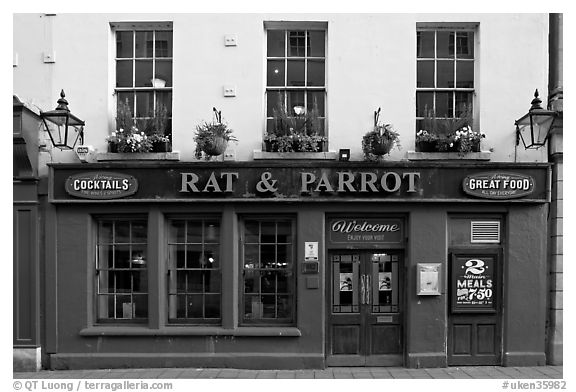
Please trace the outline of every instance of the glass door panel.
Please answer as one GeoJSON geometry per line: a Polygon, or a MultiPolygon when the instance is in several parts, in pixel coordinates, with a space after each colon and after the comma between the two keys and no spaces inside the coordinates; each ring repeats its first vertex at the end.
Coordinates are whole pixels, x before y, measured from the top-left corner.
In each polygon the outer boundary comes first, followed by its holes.
{"type": "Polygon", "coordinates": [[[359,308],[360,294],[360,257],[357,253],[352,255],[332,255],[331,261],[332,263],[332,277],[333,281],[332,300],[332,313],[357,313],[361,310],[359,308]]]}
{"type": "Polygon", "coordinates": [[[372,304],[371,309],[371,313],[389,313],[398,312],[399,296],[398,267],[399,257],[398,255],[383,253],[372,253],[370,266],[368,272],[368,280],[371,293],[370,303],[372,304]]]}

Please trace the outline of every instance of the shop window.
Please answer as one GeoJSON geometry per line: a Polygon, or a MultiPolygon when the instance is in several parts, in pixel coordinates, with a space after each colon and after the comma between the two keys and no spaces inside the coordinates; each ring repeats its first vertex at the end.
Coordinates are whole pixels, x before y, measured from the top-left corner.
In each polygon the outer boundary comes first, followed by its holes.
{"type": "Polygon", "coordinates": [[[169,221],[168,248],[168,317],[170,322],[181,323],[219,323],[221,319],[221,272],[220,249],[220,222],[216,219],[192,219],[180,220],[175,219],[169,221]]]}
{"type": "Polygon", "coordinates": [[[434,131],[430,127],[431,118],[437,122],[440,132],[448,134],[460,128],[464,119],[469,118],[472,123],[474,114],[473,101],[475,90],[475,30],[473,26],[448,27],[427,27],[418,27],[417,36],[417,73],[416,104],[416,132],[421,130],[434,131]]]}
{"type": "Polygon", "coordinates": [[[265,26],[267,30],[266,75],[266,132],[278,136],[287,136],[291,127],[293,132],[325,136],[326,106],[325,57],[326,23],[296,23],[266,22],[265,26]]]}
{"type": "Polygon", "coordinates": [[[147,230],[147,220],[133,219],[102,219],[98,221],[96,272],[97,288],[97,315],[98,321],[145,321],[148,316],[148,279],[147,230]]]}
{"type": "Polygon", "coordinates": [[[162,128],[161,133],[171,136],[172,98],[173,78],[172,74],[173,52],[173,35],[171,23],[150,23],[142,24],[114,23],[113,26],[115,37],[115,83],[116,103],[118,108],[121,104],[127,104],[139,130],[144,131],[148,134],[156,132],[158,127],[162,128]],[[159,124],[159,119],[163,120],[163,124],[159,124]]]}
{"type": "Polygon", "coordinates": [[[294,274],[295,262],[295,246],[294,223],[292,219],[245,219],[243,223],[241,269],[242,278],[241,291],[241,305],[242,323],[247,324],[294,324],[295,304],[295,278],[294,274]]]}

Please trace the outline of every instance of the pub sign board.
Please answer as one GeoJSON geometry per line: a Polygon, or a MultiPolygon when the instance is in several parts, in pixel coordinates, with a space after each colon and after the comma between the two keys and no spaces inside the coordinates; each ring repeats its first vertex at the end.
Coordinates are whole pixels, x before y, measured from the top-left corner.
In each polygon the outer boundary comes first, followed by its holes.
{"type": "Polygon", "coordinates": [[[65,186],[66,192],[71,195],[77,197],[82,198],[103,200],[116,199],[126,197],[135,194],[138,188],[138,181],[132,176],[120,173],[108,172],[88,172],[70,176],[66,179],[65,186]]]}
{"type": "Polygon", "coordinates": [[[490,199],[509,199],[525,197],[533,193],[534,189],[534,178],[528,175],[505,172],[489,172],[469,175],[464,179],[463,184],[464,192],[472,196],[490,199]]]}
{"type": "Polygon", "coordinates": [[[497,277],[496,268],[497,268],[495,255],[481,255],[473,256],[453,255],[452,263],[451,286],[451,308],[453,313],[491,313],[496,312],[497,277]]]}
{"type": "Polygon", "coordinates": [[[105,202],[113,198],[122,203],[129,200],[148,201],[248,201],[300,201],[304,202],[327,201],[421,202],[434,201],[465,202],[482,202],[487,200],[486,190],[492,202],[534,202],[541,203],[549,201],[548,165],[540,164],[485,164],[480,167],[476,165],[418,165],[411,162],[392,163],[384,165],[359,162],[316,162],[312,163],[256,162],[206,163],[202,162],[180,163],[122,163],[113,164],[87,163],[81,165],[56,163],[51,165],[52,184],[50,198],[54,202],[105,202]],[[96,177],[91,176],[110,177],[110,181],[119,180],[118,187],[115,182],[108,191],[101,189],[83,189],[75,179],[86,179],[85,185],[96,185],[96,177]],[[488,179],[483,177],[485,173],[491,173],[490,168],[502,177],[506,173],[516,173],[505,178],[488,179]],[[124,182],[127,178],[130,185],[126,188],[124,182]]]}

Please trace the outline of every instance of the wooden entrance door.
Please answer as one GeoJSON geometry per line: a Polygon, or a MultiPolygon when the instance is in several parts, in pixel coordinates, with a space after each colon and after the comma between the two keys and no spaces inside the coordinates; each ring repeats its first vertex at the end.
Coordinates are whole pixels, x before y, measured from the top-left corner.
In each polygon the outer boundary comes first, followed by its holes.
{"type": "Polygon", "coordinates": [[[448,366],[483,365],[501,365],[502,340],[501,327],[501,262],[502,258],[499,253],[493,251],[486,253],[481,252],[465,253],[456,253],[452,255],[450,273],[450,295],[451,299],[448,330],[448,366]]]}
{"type": "Polygon", "coordinates": [[[403,362],[403,334],[401,308],[402,289],[401,285],[402,279],[401,274],[402,258],[400,252],[374,251],[334,251],[329,254],[329,275],[328,294],[329,308],[327,343],[327,365],[332,366],[401,366],[403,362]]]}

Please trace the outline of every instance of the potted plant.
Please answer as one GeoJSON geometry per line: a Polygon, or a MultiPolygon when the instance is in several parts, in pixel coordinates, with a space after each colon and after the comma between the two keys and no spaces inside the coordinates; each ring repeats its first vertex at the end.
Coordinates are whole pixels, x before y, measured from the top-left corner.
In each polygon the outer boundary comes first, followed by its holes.
{"type": "Polygon", "coordinates": [[[166,134],[168,129],[169,121],[168,111],[165,105],[158,104],[156,108],[143,122],[144,131],[148,137],[152,144],[152,152],[167,152],[171,151],[171,144],[170,137],[166,134]]]}
{"type": "Polygon", "coordinates": [[[201,159],[203,154],[207,160],[214,156],[220,155],[224,153],[227,147],[229,141],[238,141],[232,134],[233,130],[228,128],[227,124],[221,122],[221,112],[213,108],[216,120],[210,123],[205,121],[196,127],[196,133],[194,139],[196,146],[195,155],[197,159],[201,159]]]}
{"type": "Polygon", "coordinates": [[[420,130],[416,135],[416,144],[420,152],[432,152],[436,151],[438,140],[439,139],[438,135],[427,131],[428,130],[420,130]]]}
{"type": "Polygon", "coordinates": [[[365,160],[372,161],[381,159],[384,155],[389,154],[394,147],[400,148],[400,142],[399,135],[393,128],[391,124],[379,124],[380,107],[378,110],[374,112],[374,125],[373,129],[365,134],[362,139],[362,149],[364,154],[365,160]]]}
{"type": "Polygon", "coordinates": [[[273,110],[274,124],[274,130],[265,135],[264,140],[265,150],[271,152],[317,152],[326,151],[327,138],[321,135],[322,131],[322,123],[316,101],[314,101],[312,110],[308,111],[302,106],[294,106],[294,115],[289,115],[281,98],[280,98],[277,105],[273,110]]]}
{"type": "Polygon", "coordinates": [[[461,137],[457,137],[457,132],[461,132],[464,129],[468,129],[473,122],[472,112],[469,107],[465,106],[459,117],[455,118],[437,118],[432,110],[425,109],[426,115],[423,120],[423,129],[418,132],[416,136],[416,144],[419,151],[424,152],[434,151],[439,152],[461,152],[462,148],[466,150],[470,147],[466,146],[462,147],[461,143],[461,137]]]}
{"type": "Polygon", "coordinates": [[[152,144],[145,133],[141,131],[135,126],[132,126],[126,130],[121,128],[117,131],[112,133],[111,138],[113,139],[116,146],[116,151],[122,153],[144,153],[152,151],[152,144]]]}
{"type": "Polygon", "coordinates": [[[455,132],[454,138],[457,143],[458,141],[458,153],[463,154],[470,152],[480,152],[480,142],[483,137],[484,139],[486,134],[475,131],[474,132],[469,125],[455,132]]]}

